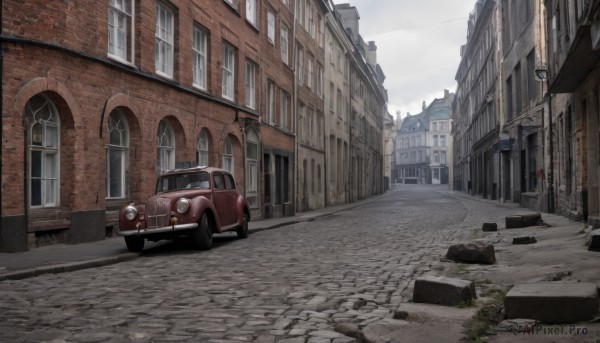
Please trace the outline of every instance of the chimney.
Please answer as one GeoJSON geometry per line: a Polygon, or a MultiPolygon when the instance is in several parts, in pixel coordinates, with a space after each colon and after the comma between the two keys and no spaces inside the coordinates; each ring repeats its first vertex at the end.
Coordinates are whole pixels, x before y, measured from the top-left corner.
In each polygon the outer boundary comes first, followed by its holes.
{"type": "Polygon", "coordinates": [[[427,109],[426,102],[427,101],[423,101],[422,108],[423,112],[424,111],[427,109]]]}
{"type": "Polygon", "coordinates": [[[444,99],[448,98],[449,94],[449,90],[445,89],[444,92],[444,99]]]}

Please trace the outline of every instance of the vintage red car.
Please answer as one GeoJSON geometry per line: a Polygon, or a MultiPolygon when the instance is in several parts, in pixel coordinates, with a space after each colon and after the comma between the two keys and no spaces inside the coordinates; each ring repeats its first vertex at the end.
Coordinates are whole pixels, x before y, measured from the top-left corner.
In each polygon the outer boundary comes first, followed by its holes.
{"type": "Polygon", "coordinates": [[[117,234],[124,236],[128,251],[139,252],[143,250],[145,240],[155,241],[187,236],[192,238],[199,249],[207,250],[212,248],[213,234],[235,229],[239,238],[248,238],[248,223],[250,219],[249,203],[237,192],[233,176],[228,171],[210,167],[196,167],[198,168],[181,169],[168,172],[159,176],[157,180],[155,195],[148,199],[147,203],[139,205],[130,204],[121,209],[119,216],[119,229],[117,234]]]}

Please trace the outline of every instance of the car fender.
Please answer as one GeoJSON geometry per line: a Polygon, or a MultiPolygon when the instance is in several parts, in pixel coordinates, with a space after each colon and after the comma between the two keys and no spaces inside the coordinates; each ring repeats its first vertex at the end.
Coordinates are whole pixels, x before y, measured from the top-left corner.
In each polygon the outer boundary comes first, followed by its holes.
{"type": "Polygon", "coordinates": [[[247,201],[243,196],[239,195],[238,196],[236,203],[236,212],[237,224],[240,225],[242,224],[242,217],[245,211],[248,213],[248,221],[250,221],[250,214],[249,205],[247,201]]]}
{"type": "Polygon", "coordinates": [[[216,232],[221,232],[221,225],[219,216],[217,215],[217,211],[212,201],[204,196],[200,196],[191,200],[189,212],[193,214],[197,222],[203,213],[208,210],[212,213],[212,217],[214,221],[215,227],[216,232]]]}

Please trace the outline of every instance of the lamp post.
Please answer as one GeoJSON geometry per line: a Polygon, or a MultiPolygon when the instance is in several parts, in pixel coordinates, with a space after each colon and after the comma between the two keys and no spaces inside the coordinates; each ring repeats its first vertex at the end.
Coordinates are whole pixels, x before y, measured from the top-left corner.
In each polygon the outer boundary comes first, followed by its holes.
{"type": "MultiPolygon", "coordinates": [[[[545,94],[542,88],[543,98],[548,102],[548,133],[549,137],[548,141],[549,147],[549,160],[548,187],[548,202],[547,204],[549,213],[554,213],[555,210],[554,205],[554,193],[553,189],[554,167],[553,148],[552,135],[553,131],[552,112],[552,100],[550,91],[548,86],[545,94]]],[[[543,88],[544,83],[548,83],[550,72],[546,65],[540,65],[535,68],[534,72],[537,79],[541,82],[543,88]]]]}

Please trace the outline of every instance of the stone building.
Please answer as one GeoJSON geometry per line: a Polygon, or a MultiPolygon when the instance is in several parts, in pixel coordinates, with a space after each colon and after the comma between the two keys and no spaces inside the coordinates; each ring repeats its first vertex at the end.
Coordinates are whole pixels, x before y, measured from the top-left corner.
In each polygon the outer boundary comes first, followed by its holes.
{"type": "Polygon", "coordinates": [[[457,75],[457,101],[454,111],[455,126],[454,131],[455,138],[454,149],[455,166],[454,181],[456,189],[487,198],[518,203],[525,207],[541,210],[547,207],[547,188],[544,183],[544,117],[547,112],[547,103],[544,98],[540,82],[535,76],[535,70],[544,58],[544,48],[543,9],[541,4],[532,0],[519,1],[509,0],[498,1],[478,0],[470,17],[468,29],[468,41],[462,50],[462,59],[457,75]]]}
{"type": "Polygon", "coordinates": [[[483,196],[484,198],[499,199],[501,194],[499,162],[502,155],[498,149],[499,129],[499,99],[500,91],[498,86],[499,74],[498,61],[499,45],[497,14],[498,8],[495,1],[479,1],[468,19],[467,42],[461,49],[461,61],[456,76],[457,85],[456,98],[453,108],[453,123],[452,134],[454,139],[453,148],[453,189],[483,196]]]}
{"type": "MultiPolygon", "coordinates": [[[[490,145],[484,140],[492,136],[473,140],[475,134],[469,134],[470,127],[479,127],[471,119],[470,103],[482,103],[481,86],[468,91],[469,80],[490,78],[487,68],[475,68],[473,72],[468,72],[468,61],[479,61],[474,56],[464,56],[457,75],[461,75],[454,110],[455,125],[454,130],[455,188],[486,196],[487,174],[496,182],[496,161],[494,157],[491,172],[486,167],[484,151],[484,163],[473,168],[473,155],[480,146],[490,146],[490,153],[499,155],[499,185],[496,190],[492,185],[492,199],[495,193],[501,200],[516,202],[533,209],[552,212],[598,225],[600,214],[599,168],[600,140],[599,98],[600,24],[599,1],[570,1],[548,0],[542,2],[506,0],[497,2],[479,0],[469,24],[469,40],[463,52],[477,46],[478,38],[483,36],[491,25],[498,26],[493,36],[497,37],[498,61],[487,60],[491,69],[496,65],[498,72],[493,74],[499,81],[482,88],[495,92],[489,93],[499,124],[499,131],[487,131],[492,135],[498,135],[497,144],[490,145]],[[496,11],[495,15],[480,25],[475,17],[485,18],[487,11],[496,11]],[[478,179],[485,180],[482,193],[478,179]],[[473,182],[473,189],[464,184],[473,182]],[[484,171],[479,178],[478,170],[484,171]]],[[[493,50],[483,56],[493,56],[493,50]]]]}
{"type": "Polygon", "coordinates": [[[547,52],[548,59],[541,70],[548,78],[548,97],[551,111],[546,122],[546,127],[551,133],[549,139],[547,180],[550,190],[551,208],[560,214],[598,226],[600,222],[600,97],[599,89],[600,81],[600,0],[585,1],[581,0],[567,2],[552,0],[546,0],[544,3],[546,8],[547,52]]]}
{"type": "Polygon", "coordinates": [[[451,116],[451,106],[454,100],[454,95],[445,89],[443,98],[434,100],[426,110],[426,115],[429,130],[426,133],[426,143],[429,148],[428,154],[429,158],[428,183],[435,184],[449,184],[449,164],[451,164],[450,156],[448,151],[451,150],[452,145],[451,136],[452,123],[451,116]]]}
{"type": "Polygon", "coordinates": [[[354,47],[350,56],[348,67],[343,67],[348,74],[349,90],[349,101],[347,109],[349,128],[349,160],[348,179],[349,201],[354,201],[383,192],[383,124],[384,118],[387,113],[387,92],[383,85],[385,78],[383,71],[377,63],[376,47],[375,42],[366,43],[361,36],[359,30],[359,14],[356,8],[347,4],[335,5],[335,11],[339,17],[354,47]]]}
{"type": "MultiPolygon", "coordinates": [[[[324,76],[325,72],[324,17],[334,9],[327,1],[195,0],[145,1],[123,0],[51,2],[36,0],[26,2],[7,0],[2,2],[2,195],[0,237],[0,251],[18,251],[55,242],[77,243],[102,239],[114,231],[118,209],[130,202],[141,202],[153,193],[156,176],[165,170],[198,165],[218,166],[233,172],[238,186],[252,205],[252,218],[277,217],[324,206],[326,165],[324,121],[324,76]]],[[[385,96],[375,99],[378,108],[385,108],[385,96]]],[[[373,74],[366,74],[367,81],[377,80],[373,74]]]]}
{"type": "Polygon", "coordinates": [[[503,200],[515,202],[532,209],[543,209],[548,200],[544,198],[543,172],[544,158],[542,149],[543,143],[543,118],[547,105],[543,98],[539,81],[535,77],[535,70],[543,55],[543,47],[540,43],[544,38],[542,29],[543,17],[543,7],[541,3],[531,0],[523,1],[500,1],[501,35],[500,54],[502,58],[500,65],[501,71],[502,104],[501,133],[506,140],[510,139],[510,150],[503,150],[501,161],[501,185],[503,200]]]}
{"type": "Polygon", "coordinates": [[[349,158],[350,150],[350,132],[349,128],[350,90],[349,70],[354,50],[354,45],[346,31],[337,13],[332,12],[326,17],[325,62],[327,66],[325,70],[325,81],[324,90],[327,100],[325,104],[325,144],[327,148],[326,201],[328,205],[342,204],[349,201],[350,193],[350,176],[348,172],[350,164],[349,158]]]}
{"type": "Polygon", "coordinates": [[[409,115],[400,123],[395,139],[395,183],[414,184],[449,184],[449,151],[451,146],[452,112],[452,105],[454,101],[454,94],[445,89],[443,98],[435,99],[428,107],[423,102],[423,111],[415,115],[409,115]]]}

